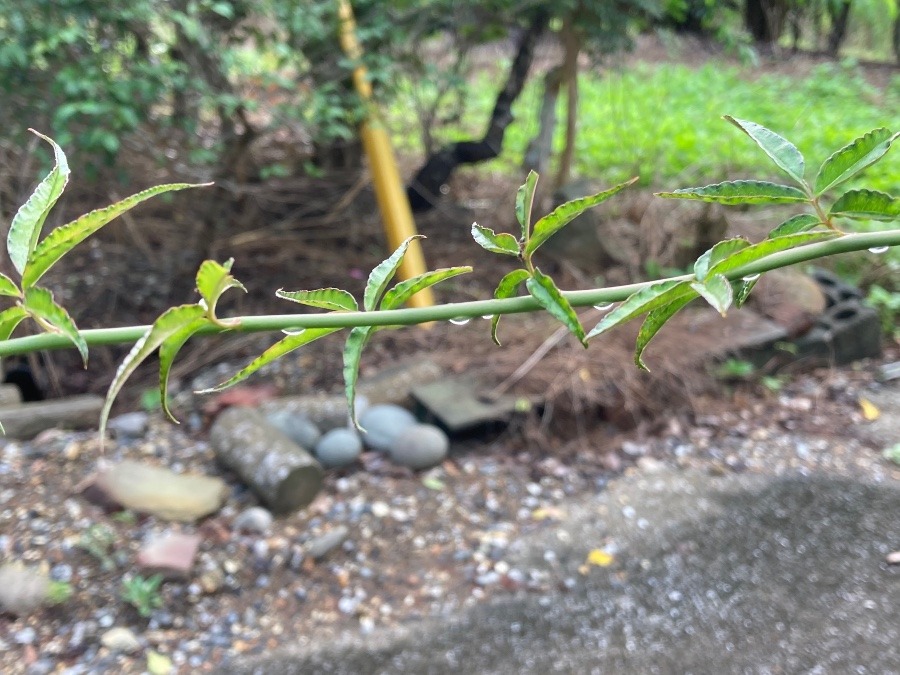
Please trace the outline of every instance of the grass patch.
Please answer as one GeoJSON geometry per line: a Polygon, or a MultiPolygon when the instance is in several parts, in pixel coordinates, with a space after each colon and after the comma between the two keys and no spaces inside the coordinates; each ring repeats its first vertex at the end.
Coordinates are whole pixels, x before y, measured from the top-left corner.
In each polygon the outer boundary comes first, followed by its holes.
{"type": "MultiPolygon", "coordinates": [[[[856,68],[832,64],[818,65],[808,77],[798,78],[711,63],[697,69],[677,64],[642,64],[632,68],[599,75],[584,73],[581,77],[576,172],[610,185],[639,174],[643,185],[673,187],[738,178],[773,178],[770,163],[754,144],[720,119],[723,114],[753,120],[790,138],[806,156],[811,172],[835,149],[877,126],[898,126],[897,112],[900,108],[900,77],[895,76],[889,89],[882,92],[866,83],[856,68]]],[[[508,129],[501,158],[483,165],[485,170],[519,174],[524,151],[537,130],[537,113],[542,99],[539,83],[531,82],[514,108],[516,119],[508,129]]],[[[491,111],[499,78],[483,76],[469,89],[467,111],[458,125],[441,130],[440,139],[445,142],[481,135],[491,111]]],[[[409,151],[421,151],[410,101],[400,98],[391,113],[392,125],[400,148],[409,151]]],[[[900,185],[900,160],[895,151],[863,174],[867,186],[895,193],[900,185]]]]}

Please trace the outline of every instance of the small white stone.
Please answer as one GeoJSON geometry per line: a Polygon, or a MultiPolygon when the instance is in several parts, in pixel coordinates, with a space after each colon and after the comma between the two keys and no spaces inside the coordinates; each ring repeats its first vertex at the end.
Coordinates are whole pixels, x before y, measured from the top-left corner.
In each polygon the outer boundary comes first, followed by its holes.
{"type": "Polygon", "coordinates": [[[124,653],[132,653],[138,651],[141,647],[139,640],[130,629],[122,627],[114,627],[104,633],[101,637],[101,644],[112,651],[124,653]]]}

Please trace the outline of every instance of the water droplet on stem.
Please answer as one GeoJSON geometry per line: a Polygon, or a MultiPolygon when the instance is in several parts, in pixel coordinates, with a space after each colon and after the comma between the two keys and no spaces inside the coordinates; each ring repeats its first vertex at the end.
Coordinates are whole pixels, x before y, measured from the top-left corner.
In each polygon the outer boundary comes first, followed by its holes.
{"type": "Polygon", "coordinates": [[[464,325],[470,322],[470,317],[457,317],[449,320],[451,324],[458,325],[464,325]]]}
{"type": "Polygon", "coordinates": [[[870,253],[877,254],[882,254],[888,251],[890,247],[886,246],[880,246],[878,247],[873,247],[868,249],[870,253]]]}
{"type": "Polygon", "coordinates": [[[747,282],[751,282],[755,281],[760,278],[760,274],[753,274],[751,275],[743,276],[742,281],[747,282]]]}

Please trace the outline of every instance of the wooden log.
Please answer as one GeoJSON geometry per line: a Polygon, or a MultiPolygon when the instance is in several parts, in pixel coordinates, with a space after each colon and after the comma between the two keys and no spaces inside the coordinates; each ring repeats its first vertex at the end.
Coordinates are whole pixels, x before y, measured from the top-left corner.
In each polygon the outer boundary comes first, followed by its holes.
{"type": "Polygon", "coordinates": [[[280,514],[292,512],[309,504],[321,489],[324,469],[309,453],[266,422],[262,414],[253,409],[240,407],[231,407],[220,414],[212,426],[210,433],[210,442],[220,462],[235,472],[254,491],[273,513],[280,514]]]}
{"type": "Polygon", "coordinates": [[[13,384],[2,384],[0,387],[0,408],[19,406],[22,402],[22,396],[20,388],[13,384]]]}
{"type": "Polygon", "coordinates": [[[22,439],[31,438],[45,430],[57,427],[72,429],[83,429],[96,428],[103,405],[103,398],[93,395],[81,395],[60,399],[25,403],[0,408],[0,421],[8,437],[22,439]]]}

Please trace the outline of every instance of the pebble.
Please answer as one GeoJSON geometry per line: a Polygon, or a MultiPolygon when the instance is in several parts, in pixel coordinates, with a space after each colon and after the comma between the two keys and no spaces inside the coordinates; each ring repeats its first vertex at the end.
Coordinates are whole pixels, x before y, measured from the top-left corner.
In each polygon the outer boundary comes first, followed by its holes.
{"type": "Polygon", "coordinates": [[[357,460],[362,451],[362,442],[355,430],[344,428],[337,428],[329,431],[321,437],[315,447],[315,455],[322,465],[327,468],[339,468],[351,464],[357,460]]]}
{"type": "Polygon", "coordinates": [[[417,420],[412,413],[400,406],[392,404],[374,405],[361,415],[359,419],[360,424],[365,430],[364,440],[367,447],[375,451],[388,452],[394,445],[396,440],[410,427],[416,424],[417,420]]]}
{"type": "Polygon", "coordinates": [[[118,439],[135,439],[142,438],[147,431],[149,419],[149,415],[144,412],[130,412],[115,417],[109,420],[107,427],[118,439]]]}
{"type": "Polygon", "coordinates": [[[405,430],[395,441],[391,447],[390,452],[391,459],[398,464],[414,469],[425,469],[440,463],[447,455],[449,447],[449,439],[441,429],[432,425],[416,424],[405,430]]]}
{"type": "Polygon", "coordinates": [[[306,554],[314,560],[318,560],[322,558],[334,549],[342,544],[349,534],[348,528],[344,526],[338,526],[326,533],[309,541],[306,547],[306,554]]]}
{"type": "Polygon", "coordinates": [[[274,410],[265,415],[268,423],[280,431],[293,441],[308,451],[312,451],[322,435],[318,427],[306,417],[287,410],[274,410]]]}
{"type": "Polygon", "coordinates": [[[15,642],[22,645],[30,645],[34,643],[37,637],[35,629],[31,627],[26,627],[16,632],[13,637],[15,642]]]}
{"type": "Polygon", "coordinates": [[[260,534],[264,534],[270,530],[273,520],[273,514],[263,507],[255,506],[246,509],[236,516],[233,522],[232,526],[235,531],[260,534]]]}
{"type": "Polygon", "coordinates": [[[114,627],[104,633],[100,639],[101,644],[112,651],[124,653],[132,653],[138,651],[141,647],[140,643],[135,635],[130,629],[123,627],[114,627]]]}

